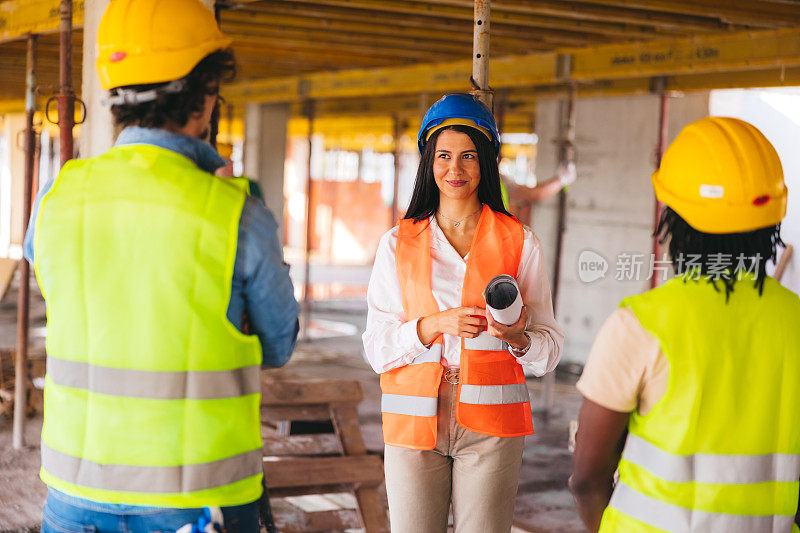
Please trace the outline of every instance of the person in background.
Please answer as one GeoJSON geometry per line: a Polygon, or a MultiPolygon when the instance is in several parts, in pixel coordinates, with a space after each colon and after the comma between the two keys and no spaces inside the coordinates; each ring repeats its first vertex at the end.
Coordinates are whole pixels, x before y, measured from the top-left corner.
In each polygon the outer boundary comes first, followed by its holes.
{"type": "Polygon", "coordinates": [[[220,33],[213,14],[197,0],[111,0],[98,31],[98,71],[120,133],[113,148],[96,158],[68,161],[56,179],[39,194],[25,246],[47,304],[47,356],[41,478],[50,488],[43,512],[42,531],[172,531],[212,516],[223,522],[228,532],[257,532],[263,473],[260,415],[260,367],[285,365],[294,348],[298,331],[298,308],[277,235],[277,223],[262,203],[249,196],[242,182],[213,176],[226,161],[204,140],[222,83],[231,80],[236,70],[229,39],[220,33]],[[250,334],[244,333],[243,316],[248,316],[250,334]]]}
{"type": "Polygon", "coordinates": [[[512,177],[501,174],[501,188],[504,207],[522,221],[531,220],[533,212],[533,205],[544,201],[554,196],[574,183],[577,178],[577,171],[575,161],[575,150],[571,143],[566,151],[566,160],[559,163],[555,175],[549,180],[532,187],[515,183],[512,177]]]}
{"type": "Polygon", "coordinates": [[[600,329],[577,387],[585,398],[579,417],[573,472],[569,484],[585,526],[592,532],[796,532],[800,466],[800,298],[766,274],[767,261],[774,261],[781,243],[780,224],[786,213],[787,191],[778,154],[762,133],[750,124],[734,118],[709,117],[688,125],[670,146],[652,180],[658,199],[665,204],[656,234],[666,242],[677,277],[644,294],[626,298],[600,329]]]}
{"type": "Polygon", "coordinates": [[[381,377],[386,482],[392,532],[446,532],[451,503],[456,533],[508,532],[511,527],[525,435],[533,434],[531,409],[524,369],[540,376],[553,370],[561,357],[564,334],[554,318],[543,253],[536,235],[507,212],[502,201],[497,160],[499,137],[494,118],[487,107],[468,94],[448,94],[430,107],[423,120],[418,139],[421,158],[410,206],[403,220],[381,238],[368,289],[368,318],[363,340],[368,361],[381,377]],[[490,280],[504,273],[516,279],[524,304],[519,318],[511,325],[499,324],[486,309],[482,292],[490,280]]]}

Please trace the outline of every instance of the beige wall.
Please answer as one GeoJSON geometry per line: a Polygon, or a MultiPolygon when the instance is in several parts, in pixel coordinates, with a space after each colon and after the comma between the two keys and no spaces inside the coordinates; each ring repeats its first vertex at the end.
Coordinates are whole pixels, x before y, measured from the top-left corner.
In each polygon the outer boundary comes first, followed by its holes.
{"type": "Polygon", "coordinates": [[[82,98],[87,108],[87,115],[85,123],[81,126],[81,135],[78,140],[79,154],[81,158],[92,157],[103,153],[112,146],[114,138],[110,108],[101,102],[106,93],[101,89],[95,66],[97,33],[100,20],[109,0],[85,0],[82,82],[82,98]]]}
{"type": "MultiPolygon", "coordinates": [[[[563,361],[584,363],[598,329],[624,297],[648,290],[647,270],[643,267],[644,277],[635,280],[617,279],[618,265],[625,265],[620,253],[649,255],[651,251],[654,210],[654,196],[650,176],[654,169],[659,116],[660,98],[655,95],[584,98],[578,100],[576,114],[577,122],[576,135],[578,180],[570,187],[566,217],[557,318],[566,333],[563,361]],[[579,275],[579,263],[587,250],[603,256],[608,262],[608,270],[603,278],[586,284],[579,275]]],[[[556,169],[556,140],[558,136],[558,100],[541,100],[537,105],[536,130],[538,136],[537,176],[545,181],[556,169]]],[[[698,92],[671,99],[669,115],[669,140],[673,139],[684,125],[709,115],[709,92],[698,92]]],[[[535,206],[532,227],[541,240],[551,282],[555,253],[558,201],[557,197],[535,206]]]]}

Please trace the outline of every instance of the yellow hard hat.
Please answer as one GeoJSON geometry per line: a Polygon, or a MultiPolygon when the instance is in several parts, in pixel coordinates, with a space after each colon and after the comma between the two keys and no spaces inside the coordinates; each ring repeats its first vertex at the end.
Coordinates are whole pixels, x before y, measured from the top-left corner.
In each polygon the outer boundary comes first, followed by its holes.
{"type": "Polygon", "coordinates": [[[96,65],[103,90],[132,85],[167,82],[183,78],[205,57],[215,51],[229,47],[232,41],[221,33],[212,12],[198,0],[111,0],[104,13],[98,29],[98,57],[96,65]]]}
{"type": "Polygon", "coordinates": [[[782,166],[775,148],[756,127],[740,119],[723,117],[708,117],[692,123],[685,127],[665,152],[660,167],[651,177],[657,198],[676,212],[693,228],[704,233],[720,234],[752,231],[778,224],[785,217],[787,202],[787,189],[784,183],[782,166]]]}

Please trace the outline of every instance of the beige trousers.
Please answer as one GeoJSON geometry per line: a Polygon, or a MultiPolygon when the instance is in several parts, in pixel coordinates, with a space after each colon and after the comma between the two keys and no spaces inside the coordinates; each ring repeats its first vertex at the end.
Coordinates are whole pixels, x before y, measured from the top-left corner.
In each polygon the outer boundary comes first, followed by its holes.
{"type": "Polygon", "coordinates": [[[443,380],[439,388],[437,445],[433,451],[423,451],[385,445],[385,474],[392,533],[443,533],[447,531],[448,511],[452,503],[455,533],[508,533],[511,529],[525,437],[504,438],[482,435],[463,428],[455,422],[455,413],[457,386],[443,380]]]}

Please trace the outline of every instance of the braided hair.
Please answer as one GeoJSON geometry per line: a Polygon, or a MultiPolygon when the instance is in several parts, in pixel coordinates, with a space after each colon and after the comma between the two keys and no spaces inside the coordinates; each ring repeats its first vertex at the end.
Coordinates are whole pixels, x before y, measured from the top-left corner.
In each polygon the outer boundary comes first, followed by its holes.
{"type": "Polygon", "coordinates": [[[719,293],[718,281],[722,282],[725,289],[727,303],[741,272],[752,272],[755,277],[754,287],[762,294],[768,261],[776,262],[778,247],[786,247],[780,236],[780,224],[747,232],[720,234],[713,234],[701,232],[692,227],[670,207],[665,206],[653,236],[658,238],[661,244],[669,241],[668,249],[673,267],[679,276],[699,267],[699,275],[707,278],[719,293]],[[687,261],[687,257],[693,258],[693,261],[687,261]]]}

